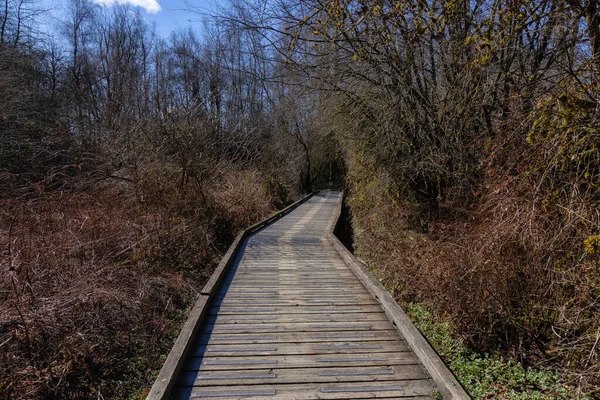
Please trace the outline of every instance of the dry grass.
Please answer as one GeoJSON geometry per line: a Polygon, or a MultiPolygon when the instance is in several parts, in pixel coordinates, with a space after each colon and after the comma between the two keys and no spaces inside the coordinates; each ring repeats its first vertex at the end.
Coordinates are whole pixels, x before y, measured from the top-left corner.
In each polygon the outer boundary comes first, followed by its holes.
{"type": "MultiPolygon", "coordinates": [[[[510,116],[490,123],[497,136],[483,130],[477,134],[478,140],[463,142],[449,132],[437,136],[440,142],[456,139],[457,146],[469,156],[464,159],[448,150],[441,154],[448,163],[443,171],[459,166],[448,180],[436,168],[443,166],[438,157],[426,157],[409,145],[406,154],[397,153],[401,147],[389,145],[380,137],[390,119],[382,111],[378,124],[360,124],[361,118],[332,110],[331,125],[337,126],[347,153],[349,194],[348,201],[353,217],[357,249],[361,256],[378,269],[402,301],[424,303],[445,320],[451,321],[455,331],[476,350],[495,352],[531,364],[544,364],[557,370],[582,391],[598,396],[600,384],[600,206],[600,103],[583,95],[573,83],[558,94],[545,93],[527,113],[519,104],[512,105],[510,116]],[[421,182],[429,173],[428,184],[421,182]]],[[[400,143],[412,131],[389,132],[400,143]]],[[[427,144],[435,155],[438,141],[427,144]]]]}
{"type": "Polygon", "coordinates": [[[454,215],[451,219],[440,217],[430,223],[426,234],[410,228],[408,221],[415,213],[414,204],[392,202],[383,189],[386,178],[380,176],[376,183],[370,184],[370,197],[350,196],[349,201],[355,216],[356,237],[359,254],[379,269],[381,276],[393,287],[401,300],[425,302],[450,321],[465,341],[482,351],[501,351],[526,363],[550,365],[565,372],[572,383],[586,393],[596,389],[600,381],[600,353],[597,329],[600,315],[598,258],[584,252],[583,240],[591,234],[593,225],[580,218],[573,218],[572,213],[554,214],[540,206],[542,198],[533,196],[531,179],[515,179],[484,185],[473,203],[461,209],[441,210],[442,215],[454,215]]]}
{"type": "Polygon", "coordinates": [[[197,190],[188,189],[184,196],[177,188],[170,187],[169,170],[154,170],[136,185],[119,181],[94,185],[91,190],[63,192],[56,191],[23,197],[5,196],[0,203],[0,288],[0,397],[18,399],[45,398],[133,398],[142,396],[149,387],[173,341],[186,310],[236,230],[271,213],[273,199],[263,176],[256,172],[230,172],[219,179],[201,196],[197,190]]]}

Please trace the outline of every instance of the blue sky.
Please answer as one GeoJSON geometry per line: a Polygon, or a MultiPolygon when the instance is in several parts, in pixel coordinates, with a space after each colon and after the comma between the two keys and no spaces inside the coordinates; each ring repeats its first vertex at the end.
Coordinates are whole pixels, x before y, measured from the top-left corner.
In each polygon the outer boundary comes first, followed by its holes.
{"type": "MultiPolygon", "coordinates": [[[[193,26],[200,28],[202,24],[202,16],[187,10],[187,6],[185,0],[158,0],[160,6],[161,10],[153,13],[146,11],[143,12],[147,21],[156,23],[157,30],[162,36],[166,36],[172,31],[182,27],[193,26]]],[[[196,8],[204,11],[208,13],[218,5],[227,3],[223,0],[188,0],[188,3],[192,5],[196,8]]],[[[141,0],[142,1],[152,1],[156,2],[157,0],[141,0]]]]}
{"type": "MultiPolygon", "coordinates": [[[[91,0],[91,1],[104,7],[110,7],[115,4],[130,4],[134,6],[139,7],[142,14],[147,21],[156,25],[157,32],[163,37],[167,37],[171,32],[180,28],[193,27],[200,29],[202,25],[202,16],[196,13],[190,12],[186,4],[186,0],[91,0]]],[[[209,13],[217,7],[222,6],[227,4],[227,0],[187,0],[195,9],[209,13]]],[[[45,8],[51,9],[54,17],[59,18],[62,12],[69,0],[42,0],[45,8]]]]}

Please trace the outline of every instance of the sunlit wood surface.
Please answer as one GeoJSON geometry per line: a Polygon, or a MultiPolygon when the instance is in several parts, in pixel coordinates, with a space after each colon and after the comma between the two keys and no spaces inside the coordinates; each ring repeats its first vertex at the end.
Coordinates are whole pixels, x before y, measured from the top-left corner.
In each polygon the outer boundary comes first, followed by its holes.
{"type": "Polygon", "coordinates": [[[374,299],[327,241],[327,235],[335,223],[342,193],[325,191],[317,194],[286,216],[249,237],[245,240],[210,307],[190,355],[187,359],[176,390],[176,398],[239,399],[357,399],[376,398],[427,399],[435,388],[423,367],[374,299]]]}

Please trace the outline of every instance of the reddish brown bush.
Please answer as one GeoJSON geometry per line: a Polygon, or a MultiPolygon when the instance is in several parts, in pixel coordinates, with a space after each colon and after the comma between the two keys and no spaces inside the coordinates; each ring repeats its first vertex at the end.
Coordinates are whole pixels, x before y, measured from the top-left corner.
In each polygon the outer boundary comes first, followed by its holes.
{"type": "MultiPolygon", "coordinates": [[[[451,321],[466,340],[482,351],[502,349],[524,361],[541,360],[558,368],[568,370],[573,382],[588,390],[598,384],[600,377],[597,325],[600,317],[598,254],[591,243],[585,251],[584,243],[592,242],[594,225],[579,216],[593,216],[593,209],[564,210],[560,203],[552,206],[547,202],[552,193],[534,191],[536,176],[510,178],[504,181],[489,177],[472,202],[460,209],[455,205],[452,210],[441,209],[438,217],[429,223],[427,233],[415,228],[413,219],[419,214],[413,203],[399,203],[384,189],[385,176],[367,185],[372,196],[362,197],[351,192],[349,203],[353,209],[359,255],[378,268],[381,278],[385,279],[401,300],[426,302],[451,321]]],[[[592,204],[589,198],[582,198],[578,204],[584,206],[592,204]]]]}
{"type": "Polygon", "coordinates": [[[188,307],[236,230],[272,212],[272,199],[262,176],[254,171],[227,174],[210,188],[210,196],[202,199],[197,191],[189,190],[185,196],[169,185],[168,170],[153,171],[154,185],[143,179],[136,185],[126,182],[97,184],[84,192],[50,192],[22,198],[7,196],[1,199],[0,230],[1,255],[0,284],[0,398],[128,398],[144,395],[168,352],[188,307]]]}

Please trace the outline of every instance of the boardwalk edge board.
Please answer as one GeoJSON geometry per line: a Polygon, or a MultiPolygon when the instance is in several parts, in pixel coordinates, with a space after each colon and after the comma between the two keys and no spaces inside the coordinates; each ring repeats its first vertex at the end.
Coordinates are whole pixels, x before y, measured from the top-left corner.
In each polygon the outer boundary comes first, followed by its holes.
{"type": "Polygon", "coordinates": [[[249,227],[238,235],[201,291],[197,300],[181,330],[148,395],[146,400],[164,400],[169,399],[172,389],[193,341],[201,325],[202,320],[207,312],[210,301],[215,293],[214,289],[218,287],[245,238],[260,229],[281,218],[312,197],[317,192],[313,192],[269,217],[249,227]]]}
{"type": "MultiPolygon", "coordinates": [[[[431,376],[441,394],[447,400],[472,400],[469,396],[429,343],[412,322],[393,297],[353,254],[346,248],[334,234],[335,224],[334,222],[327,236],[330,243],[371,294],[380,304],[388,317],[398,329],[412,350],[431,376]]],[[[342,200],[341,199],[335,221],[337,221],[341,215],[342,200]]]]}

